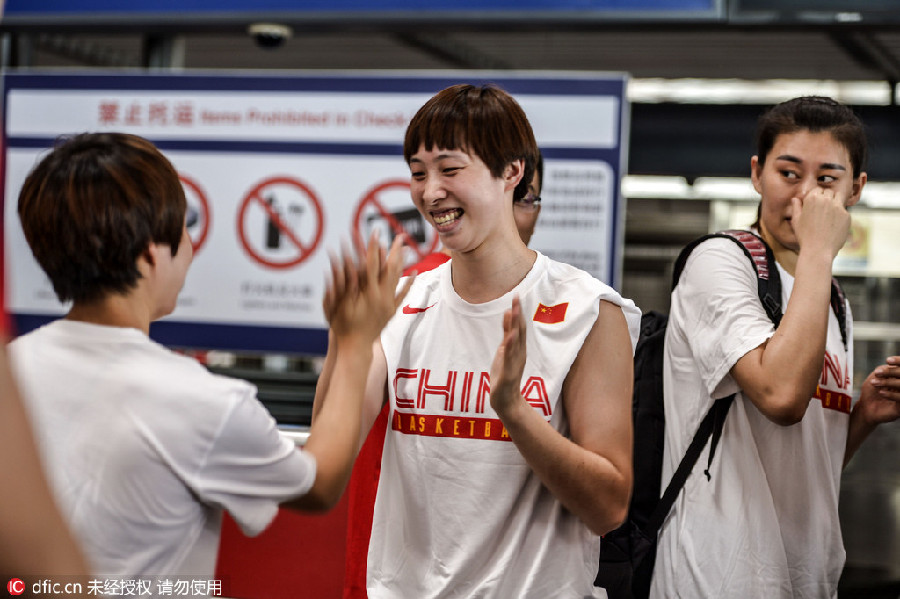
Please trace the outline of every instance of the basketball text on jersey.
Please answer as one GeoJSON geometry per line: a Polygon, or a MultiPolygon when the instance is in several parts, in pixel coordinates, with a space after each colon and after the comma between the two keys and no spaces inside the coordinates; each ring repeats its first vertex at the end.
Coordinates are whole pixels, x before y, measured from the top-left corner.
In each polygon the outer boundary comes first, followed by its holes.
{"type": "Polygon", "coordinates": [[[846,414],[850,413],[852,405],[852,398],[849,391],[851,385],[850,374],[846,367],[842,368],[838,356],[826,351],[825,354],[822,374],[813,397],[821,402],[824,408],[836,410],[846,414]],[[832,388],[836,384],[838,391],[832,388]]]}
{"type": "MultiPolygon", "coordinates": [[[[395,392],[397,409],[392,416],[392,428],[399,432],[427,436],[510,441],[509,437],[500,419],[481,416],[489,410],[490,384],[489,372],[462,372],[451,370],[444,375],[435,375],[432,369],[425,368],[413,369],[398,367],[392,381],[395,392]]],[[[544,379],[538,376],[531,376],[525,382],[521,390],[522,397],[548,420],[553,413],[544,379]]]]}

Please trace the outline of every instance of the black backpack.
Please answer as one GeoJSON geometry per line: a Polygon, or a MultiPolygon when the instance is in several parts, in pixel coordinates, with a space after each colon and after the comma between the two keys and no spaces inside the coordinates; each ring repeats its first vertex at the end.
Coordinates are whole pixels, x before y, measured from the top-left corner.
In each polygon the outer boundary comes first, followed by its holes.
{"type": "MultiPolygon", "coordinates": [[[[735,395],[717,400],[702,420],[685,454],[664,493],[660,497],[664,439],[663,366],[665,332],[668,320],[667,315],[652,311],[642,315],[639,339],[635,349],[633,403],[634,448],[633,455],[634,481],[628,516],[624,524],[602,537],[598,574],[593,584],[606,589],[610,599],[644,599],[648,596],[655,559],[658,533],[708,440],[711,444],[705,476],[711,480],[710,468],[726,417],[735,395]]],[[[696,246],[711,238],[727,238],[738,244],[753,264],[758,280],[758,294],[765,311],[776,327],[781,323],[781,283],[773,253],[764,241],[752,232],[740,230],[729,230],[703,236],[687,245],[681,252],[674,264],[672,290],[676,287],[687,259],[696,246]]],[[[847,345],[845,300],[837,281],[832,279],[831,305],[839,322],[843,343],[847,345]]]]}

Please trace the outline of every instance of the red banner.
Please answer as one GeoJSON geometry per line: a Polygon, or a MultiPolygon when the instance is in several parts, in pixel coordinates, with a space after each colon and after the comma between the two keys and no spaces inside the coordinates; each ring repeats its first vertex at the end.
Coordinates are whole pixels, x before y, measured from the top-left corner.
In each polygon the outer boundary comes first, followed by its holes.
{"type": "Polygon", "coordinates": [[[507,431],[499,419],[481,418],[458,416],[441,416],[422,414],[404,413],[396,412],[392,419],[392,429],[401,433],[437,437],[447,437],[471,439],[482,439],[498,441],[511,441],[507,431]]]}

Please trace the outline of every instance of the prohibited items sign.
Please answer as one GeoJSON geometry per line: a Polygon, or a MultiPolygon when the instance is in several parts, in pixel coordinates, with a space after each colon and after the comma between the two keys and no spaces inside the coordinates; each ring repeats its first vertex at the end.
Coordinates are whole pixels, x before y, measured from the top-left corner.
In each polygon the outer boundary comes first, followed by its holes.
{"type": "Polygon", "coordinates": [[[252,259],[264,267],[276,269],[290,268],[299,265],[312,255],[322,240],[324,225],[324,218],[320,200],[309,186],[298,179],[289,177],[275,177],[264,180],[250,190],[243,199],[239,210],[237,226],[239,238],[243,248],[252,259]]]}
{"type": "Polygon", "coordinates": [[[412,251],[407,263],[415,263],[436,250],[440,240],[433,229],[423,218],[413,204],[410,197],[410,186],[408,180],[392,180],[374,186],[365,193],[356,210],[353,221],[353,238],[359,249],[364,248],[365,241],[373,230],[378,229],[382,232],[381,238],[389,243],[398,235],[406,234],[406,244],[412,251]]]}

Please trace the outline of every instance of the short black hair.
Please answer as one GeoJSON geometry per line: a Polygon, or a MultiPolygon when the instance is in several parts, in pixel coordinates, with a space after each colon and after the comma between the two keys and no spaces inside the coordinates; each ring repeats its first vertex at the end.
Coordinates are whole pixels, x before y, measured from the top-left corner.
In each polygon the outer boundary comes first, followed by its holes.
{"type": "Polygon", "coordinates": [[[500,178],[507,166],[520,158],[524,162],[523,177],[514,190],[513,200],[524,198],[534,174],[539,153],[531,126],[523,110],[513,97],[495,85],[458,84],[442,90],[422,106],[410,122],[404,139],[404,157],[407,163],[423,144],[428,151],[434,148],[463,150],[480,158],[495,178],[500,178]]]}
{"type": "Polygon", "coordinates": [[[60,301],[91,302],[111,293],[124,293],[134,287],[140,276],[136,260],[151,242],[168,244],[175,255],[183,234],[186,208],[184,190],[174,167],[151,142],[138,136],[119,133],[84,133],[60,140],[27,176],[18,198],[18,213],[26,239],[37,261],[49,278],[60,301]]]}

